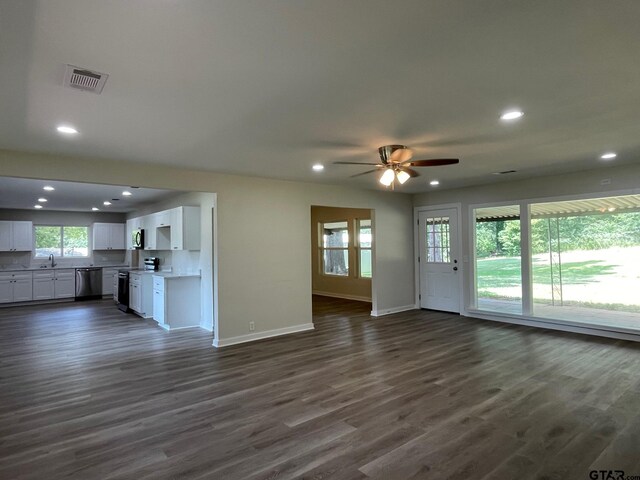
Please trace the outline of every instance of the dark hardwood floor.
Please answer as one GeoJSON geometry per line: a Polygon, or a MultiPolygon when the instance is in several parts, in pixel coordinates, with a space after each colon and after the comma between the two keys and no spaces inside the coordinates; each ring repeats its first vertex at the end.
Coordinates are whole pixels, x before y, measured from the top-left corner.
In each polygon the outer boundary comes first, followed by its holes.
{"type": "Polygon", "coordinates": [[[198,329],[167,332],[140,318],[120,313],[109,301],[0,309],[0,479],[289,479],[588,479],[590,469],[624,470],[626,475],[640,475],[640,344],[547,331],[463,318],[441,313],[415,311],[372,319],[369,304],[316,297],[313,302],[316,331],[217,350],[211,347],[211,335],[198,329]]]}

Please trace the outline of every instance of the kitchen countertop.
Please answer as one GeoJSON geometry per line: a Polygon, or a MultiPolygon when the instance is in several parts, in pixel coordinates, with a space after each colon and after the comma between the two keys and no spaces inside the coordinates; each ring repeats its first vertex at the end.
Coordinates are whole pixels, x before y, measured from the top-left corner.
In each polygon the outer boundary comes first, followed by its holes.
{"type": "Polygon", "coordinates": [[[156,276],[169,279],[174,278],[178,278],[195,277],[200,278],[202,274],[198,273],[183,273],[162,271],[142,270],[132,270],[132,273],[139,274],[156,276]]]}
{"type": "Polygon", "coordinates": [[[60,270],[66,269],[87,268],[123,268],[129,266],[125,264],[109,264],[107,265],[80,265],[72,266],[58,265],[54,267],[47,266],[46,268],[36,267],[26,267],[10,265],[5,267],[0,267],[0,273],[5,272],[26,271],[37,271],[60,270]]]}
{"type": "Polygon", "coordinates": [[[180,273],[164,272],[160,272],[160,275],[156,274],[155,276],[157,276],[162,277],[166,279],[183,278],[199,278],[202,276],[199,274],[180,273]]]}

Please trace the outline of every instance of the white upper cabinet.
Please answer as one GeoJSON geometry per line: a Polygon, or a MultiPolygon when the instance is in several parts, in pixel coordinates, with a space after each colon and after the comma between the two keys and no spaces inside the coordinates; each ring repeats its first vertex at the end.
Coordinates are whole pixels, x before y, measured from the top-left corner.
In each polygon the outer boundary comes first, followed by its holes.
{"type": "Polygon", "coordinates": [[[144,246],[144,250],[157,250],[156,243],[157,214],[152,214],[144,217],[144,227],[145,231],[144,246]]]}
{"type": "Polygon", "coordinates": [[[132,231],[140,228],[144,229],[144,250],[164,251],[169,250],[200,250],[200,207],[182,206],[127,220],[126,227],[126,248],[133,249],[131,237],[132,231]]]}
{"type": "Polygon", "coordinates": [[[194,207],[186,206],[184,207],[178,207],[171,210],[171,242],[170,244],[171,250],[200,250],[200,207],[194,207]]]}
{"type": "Polygon", "coordinates": [[[30,221],[13,221],[13,245],[14,251],[31,251],[33,247],[33,223],[30,221]]]}
{"type": "Polygon", "coordinates": [[[159,212],[158,213],[154,214],[156,222],[156,227],[167,227],[171,226],[171,210],[167,210],[159,212]]]}
{"type": "Polygon", "coordinates": [[[111,224],[110,233],[109,232],[111,248],[121,250],[125,249],[125,224],[119,223],[111,224]]]}
{"type": "Polygon", "coordinates": [[[125,224],[117,223],[93,223],[93,250],[125,250],[125,224]]]}
{"type": "Polygon", "coordinates": [[[0,221],[0,251],[31,251],[33,247],[33,223],[30,221],[0,221]]]}

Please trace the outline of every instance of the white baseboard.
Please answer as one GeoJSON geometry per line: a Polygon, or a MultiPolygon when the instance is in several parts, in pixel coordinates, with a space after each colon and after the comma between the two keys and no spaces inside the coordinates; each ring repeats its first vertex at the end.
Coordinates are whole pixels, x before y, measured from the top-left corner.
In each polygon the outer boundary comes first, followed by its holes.
{"type": "Polygon", "coordinates": [[[218,348],[238,344],[245,343],[268,338],[312,330],[314,330],[314,326],[313,323],[307,323],[288,327],[260,332],[257,332],[234,337],[218,339],[214,339],[213,346],[218,348]]]}
{"type": "Polygon", "coordinates": [[[350,300],[361,301],[369,303],[372,301],[370,297],[356,296],[357,295],[339,294],[333,293],[313,290],[311,294],[316,295],[330,297],[350,300]]]}
{"type": "Polygon", "coordinates": [[[389,309],[373,310],[371,312],[371,316],[376,317],[392,314],[398,313],[406,311],[418,309],[417,305],[413,304],[412,305],[408,305],[396,307],[388,308],[389,309]]]}
{"type": "Polygon", "coordinates": [[[460,315],[467,317],[500,322],[548,329],[553,330],[597,336],[618,339],[640,342],[640,335],[636,333],[612,330],[609,330],[603,327],[591,327],[574,325],[563,323],[557,323],[551,320],[543,320],[524,317],[520,318],[497,314],[486,314],[488,313],[472,310],[468,310],[460,315]]]}
{"type": "Polygon", "coordinates": [[[213,332],[213,326],[212,324],[200,323],[199,327],[209,332],[213,332]]]}

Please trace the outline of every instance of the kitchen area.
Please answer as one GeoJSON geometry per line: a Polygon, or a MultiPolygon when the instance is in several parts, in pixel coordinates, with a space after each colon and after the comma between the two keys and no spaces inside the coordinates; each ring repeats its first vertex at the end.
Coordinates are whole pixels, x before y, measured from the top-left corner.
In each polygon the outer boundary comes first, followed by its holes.
{"type": "Polygon", "coordinates": [[[114,308],[134,319],[149,319],[165,330],[194,327],[213,331],[213,292],[211,288],[211,269],[213,254],[210,230],[203,238],[209,243],[202,248],[202,219],[208,229],[213,228],[211,210],[203,216],[202,207],[213,207],[213,194],[163,191],[126,186],[122,187],[0,178],[0,307],[35,306],[56,303],[87,301],[112,302],[114,308]],[[31,208],[22,208],[17,197],[25,199],[22,203],[33,202],[31,208]]]}

